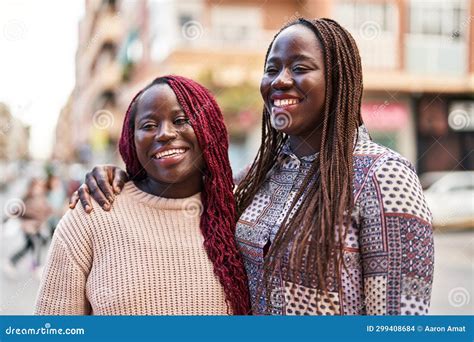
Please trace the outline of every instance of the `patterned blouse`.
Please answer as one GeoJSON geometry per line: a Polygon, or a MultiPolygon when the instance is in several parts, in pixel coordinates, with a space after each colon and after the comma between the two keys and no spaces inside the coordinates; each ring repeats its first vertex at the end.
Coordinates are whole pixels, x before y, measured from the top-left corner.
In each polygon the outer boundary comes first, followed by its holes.
{"type": "Polygon", "coordinates": [[[433,235],[431,223],[431,214],[426,204],[420,183],[412,165],[396,152],[372,142],[365,127],[360,126],[353,161],[354,172],[353,191],[355,204],[352,216],[352,223],[348,230],[343,253],[346,267],[341,269],[341,287],[335,282],[330,282],[327,294],[306,283],[292,283],[285,279],[277,279],[278,291],[272,290],[268,304],[260,288],[263,275],[264,247],[273,241],[278,230],[316,155],[299,158],[292,152],[288,143],[284,146],[275,165],[269,173],[266,181],[238,222],[236,229],[236,238],[248,274],[253,314],[300,315],[414,315],[427,314],[430,302],[434,263],[433,235]]]}

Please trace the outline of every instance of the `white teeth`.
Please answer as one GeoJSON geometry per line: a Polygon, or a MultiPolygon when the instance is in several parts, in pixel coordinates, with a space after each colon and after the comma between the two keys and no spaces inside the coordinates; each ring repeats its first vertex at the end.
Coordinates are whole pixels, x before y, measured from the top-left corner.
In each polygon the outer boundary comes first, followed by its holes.
{"type": "Polygon", "coordinates": [[[297,99],[278,99],[274,100],[274,106],[279,107],[287,106],[289,105],[293,105],[299,103],[299,100],[297,99]]]}
{"type": "Polygon", "coordinates": [[[164,158],[168,158],[175,155],[184,153],[187,151],[184,149],[170,149],[156,154],[155,157],[157,159],[164,158]]]}

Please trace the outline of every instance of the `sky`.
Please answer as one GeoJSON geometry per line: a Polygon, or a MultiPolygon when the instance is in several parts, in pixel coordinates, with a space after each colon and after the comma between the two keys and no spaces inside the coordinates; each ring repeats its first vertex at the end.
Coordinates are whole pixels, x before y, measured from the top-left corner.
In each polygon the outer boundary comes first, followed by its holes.
{"type": "Polygon", "coordinates": [[[75,80],[75,67],[74,60],[78,39],[78,23],[84,12],[84,0],[45,0],[41,1],[29,0],[0,0],[0,102],[6,103],[10,108],[13,115],[25,123],[31,126],[30,137],[30,154],[35,159],[44,159],[50,156],[54,139],[54,133],[58,116],[74,86],[75,80]]]}

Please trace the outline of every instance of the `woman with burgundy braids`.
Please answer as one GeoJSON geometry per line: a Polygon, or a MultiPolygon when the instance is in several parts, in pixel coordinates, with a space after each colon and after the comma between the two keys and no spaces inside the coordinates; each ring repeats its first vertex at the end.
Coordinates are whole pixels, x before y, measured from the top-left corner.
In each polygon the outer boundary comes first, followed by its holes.
{"type": "MultiPolygon", "coordinates": [[[[418,178],[411,163],[395,152],[371,141],[361,116],[361,99],[363,90],[361,60],[355,41],[347,31],[331,19],[299,19],[284,26],[271,42],[265,58],[265,68],[260,88],[264,103],[261,145],[255,160],[242,177],[235,192],[237,207],[236,238],[247,272],[253,314],[300,315],[418,315],[428,313],[433,277],[433,238],[430,212],[426,205],[418,178]]],[[[86,178],[86,183],[71,200],[71,207],[80,199],[83,206],[91,204],[89,193],[104,207],[108,195],[120,188],[127,175],[111,165],[95,168],[86,178]]]]}
{"type": "Polygon", "coordinates": [[[231,220],[236,214],[232,175],[228,157],[228,139],[221,112],[210,92],[194,81],[178,76],[164,76],[156,79],[135,96],[126,113],[119,145],[120,152],[132,180],[125,184],[122,193],[109,211],[95,210],[89,215],[83,209],[69,210],[59,224],[54,236],[36,305],[36,314],[155,315],[197,315],[248,314],[250,310],[248,287],[244,267],[234,240],[235,225],[231,220]]]}

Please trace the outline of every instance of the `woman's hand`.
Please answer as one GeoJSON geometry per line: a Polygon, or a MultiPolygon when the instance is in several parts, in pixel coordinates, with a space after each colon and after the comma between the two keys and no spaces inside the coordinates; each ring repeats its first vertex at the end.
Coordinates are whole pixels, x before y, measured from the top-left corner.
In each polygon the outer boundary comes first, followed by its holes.
{"type": "Polygon", "coordinates": [[[79,200],[87,213],[91,213],[93,206],[92,208],[91,196],[105,211],[109,211],[114,200],[115,195],[120,193],[128,179],[127,173],[118,167],[111,165],[102,165],[94,167],[91,171],[86,174],[85,181],[73,194],[70,199],[69,206],[72,210],[74,208],[79,200]]]}

